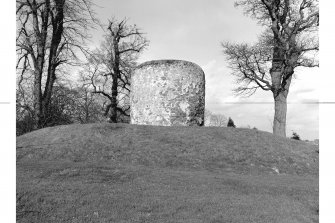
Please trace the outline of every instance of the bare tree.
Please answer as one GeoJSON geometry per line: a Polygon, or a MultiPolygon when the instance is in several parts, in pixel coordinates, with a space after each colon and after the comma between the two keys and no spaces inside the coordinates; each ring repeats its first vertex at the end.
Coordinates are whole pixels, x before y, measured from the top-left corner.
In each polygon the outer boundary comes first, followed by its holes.
{"type": "Polygon", "coordinates": [[[47,125],[47,118],[50,113],[50,104],[54,85],[61,66],[74,64],[77,58],[77,50],[84,51],[84,41],[88,36],[87,31],[94,18],[92,10],[92,4],[90,0],[81,0],[77,1],[71,0],[17,0],[17,7],[16,11],[17,17],[17,36],[16,40],[17,52],[17,70],[22,77],[27,75],[33,77],[32,99],[32,109],[34,114],[35,124],[35,128],[40,128],[47,125]]]}
{"type": "Polygon", "coordinates": [[[83,75],[89,80],[93,88],[93,93],[101,94],[109,100],[105,108],[106,117],[109,113],[110,121],[114,123],[121,121],[122,122],[125,117],[129,119],[129,113],[130,107],[129,103],[130,83],[131,74],[136,66],[136,61],[143,50],[148,46],[149,42],[143,35],[139,28],[134,25],[127,25],[127,20],[125,19],[119,21],[113,18],[109,23],[105,39],[100,48],[93,53],[85,70],[83,75]]]}
{"type": "Polygon", "coordinates": [[[217,114],[212,112],[208,110],[205,110],[205,122],[204,120],[205,126],[206,126],[226,127],[227,125],[227,119],[224,115],[220,114],[217,114]]]}
{"type": "Polygon", "coordinates": [[[287,98],[294,71],[298,66],[307,67],[313,67],[318,66],[318,62],[315,58],[319,49],[318,36],[319,17],[318,0],[241,0],[236,2],[236,6],[240,6],[244,8],[246,14],[257,20],[262,25],[266,27],[265,31],[260,37],[258,42],[254,45],[242,44],[222,43],[223,49],[234,75],[237,76],[237,81],[240,86],[236,90],[236,92],[248,95],[252,95],[259,88],[266,91],[271,91],[273,95],[275,107],[275,112],[273,124],[273,134],[286,137],[286,126],[287,98]]]}

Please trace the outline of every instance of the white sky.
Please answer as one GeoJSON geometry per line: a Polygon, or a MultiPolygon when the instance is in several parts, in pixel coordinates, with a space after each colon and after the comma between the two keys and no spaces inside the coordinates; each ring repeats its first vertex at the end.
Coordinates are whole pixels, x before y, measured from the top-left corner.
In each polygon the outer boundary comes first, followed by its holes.
{"type": "MultiPolygon", "coordinates": [[[[238,127],[256,127],[261,130],[272,132],[273,106],[273,100],[271,92],[260,91],[248,98],[239,98],[234,96],[232,90],[236,85],[225,60],[220,44],[222,41],[247,42],[251,43],[257,39],[257,35],[262,31],[262,27],[258,26],[256,22],[243,14],[242,9],[234,7],[234,0],[212,0],[208,1],[202,0],[172,0],[168,1],[150,0],[96,0],[97,8],[96,7],[97,16],[103,23],[107,23],[108,19],[114,17],[121,19],[127,17],[129,24],[135,24],[145,32],[150,44],[148,48],[141,56],[139,62],[160,59],[180,59],[195,62],[203,68],[206,76],[206,109],[232,118],[238,127]],[[271,102],[268,104],[248,104],[248,102],[271,102]],[[233,102],[242,102],[246,104],[229,104],[233,102]]],[[[300,104],[307,101],[318,102],[318,94],[314,76],[318,74],[318,68],[311,69],[301,69],[296,72],[296,78],[292,84],[288,98],[287,129],[287,136],[292,135],[292,131],[296,132],[304,139],[312,140],[319,137],[318,112],[319,104],[300,104]]],[[[103,32],[97,29],[93,34],[93,40],[92,44],[97,46],[102,39],[103,32]]]]}

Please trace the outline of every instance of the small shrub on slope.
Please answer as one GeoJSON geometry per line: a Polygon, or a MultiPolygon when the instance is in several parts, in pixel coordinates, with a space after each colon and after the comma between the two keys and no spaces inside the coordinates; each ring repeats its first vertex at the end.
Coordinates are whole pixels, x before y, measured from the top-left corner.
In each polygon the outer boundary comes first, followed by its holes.
{"type": "Polygon", "coordinates": [[[299,135],[295,132],[293,132],[291,139],[300,140],[301,140],[299,135]]]}
{"type": "Polygon", "coordinates": [[[229,117],[228,124],[227,122],[227,127],[232,127],[236,128],[236,127],[233,120],[229,117]]]}

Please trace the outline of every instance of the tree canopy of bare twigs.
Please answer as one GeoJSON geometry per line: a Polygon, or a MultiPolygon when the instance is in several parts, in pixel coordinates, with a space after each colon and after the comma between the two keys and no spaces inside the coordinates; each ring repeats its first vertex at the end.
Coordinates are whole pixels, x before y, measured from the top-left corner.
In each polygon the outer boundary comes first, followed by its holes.
{"type": "Polygon", "coordinates": [[[205,110],[205,116],[204,125],[207,126],[224,127],[228,126],[227,125],[227,119],[224,115],[220,114],[214,113],[208,110],[205,110]]]}
{"type": "Polygon", "coordinates": [[[245,13],[258,21],[260,25],[265,26],[265,31],[259,38],[258,42],[255,45],[224,42],[222,46],[233,75],[237,77],[238,86],[235,92],[249,96],[253,94],[258,89],[272,92],[275,104],[275,111],[273,129],[274,134],[282,136],[286,136],[286,127],[287,97],[294,72],[296,67],[314,67],[318,66],[317,54],[319,49],[318,33],[319,17],[318,0],[238,0],[235,5],[243,8],[245,13]]]}
{"type": "MultiPolygon", "coordinates": [[[[23,105],[33,113],[35,128],[40,128],[48,125],[48,117],[51,113],[50,106],[54,84],[60,72],[61,67],[67,65],[75,65],[78,60],[78,52],[85,52],[85,42],[89,37],[87,30],[93,26],[97,21],[94,16],[91,0],[16,0],[17,30],[16,44],[17,52],[17,63],[18,85],[23,84],[24,80],[31,79],[30,84],[27,89],[31,90],[31,105],[27,104],[23,105]]],[[[19,85],[20,94],[24,93],[22,88],[19,85]]]]}
{"type": "MultiPolygon", "coordinates": [[[[79,82],[73,86],[63,83],[60,81],[56,81],[53,91],[49,106],[52,111],[48,117],[48,126],[52,126],[76,123],[87,123],[100,122],[105,120],[103,113],[102,98],[98,95],[92,93],[88,85],[83,84],[79,82]]],[[[33,125],[34,120],[32,116],[33,112],[29,111],[30,107],[27,107],[25,111],[22,107],[29,103],[25,102],[26,99],[22,98],[23,95],[17,92],[16,122],[17,136],[34,130],[33,125]]]]}
{"type": "Polygon", "coordinates": [[[129,119],[129,113],[130,107],[129,103],[130,83],[131,75],[137,64],[136,62],[141,52],[148,46],[149,42],[144,36],[144,33],[134,25],[127,25],[127,18],[120,21],[114,18],[108,23],[107,33],[104,40],[101,44],[101,46],[92,53],[86,66],[86,69],[82,72],[82,76],[90,83],[93,89],[93,92],[104,96],[108,101],[105,107],[105,116],[109,115],[110,121],[114,123],[119,122],[124,122],[129,119]]]}

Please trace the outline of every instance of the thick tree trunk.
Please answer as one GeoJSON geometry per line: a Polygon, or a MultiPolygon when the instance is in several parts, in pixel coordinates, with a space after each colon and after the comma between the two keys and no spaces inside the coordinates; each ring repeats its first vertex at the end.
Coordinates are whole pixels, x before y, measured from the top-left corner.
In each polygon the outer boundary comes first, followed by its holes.
{"type": "Polygon", "coordinates": [[[287,95],[285,90],[284,92],[280,92],[275,98],[275,94],[274,97],[274,103],[275,111],[273,125],[273,134],[279,136],[286,137],[286,124],[287,104],[287,95]]]}
{"type": "MultiPolygon", "coordinates": [[[[278,59],[274,59],[272,64],[272,68],[270,72],[272,81],[272,91],[274,99],[274,107],[275,111],[273,125],[273,134],[279,136],[286,137],[286,125],[287,103],[287,98],[292,77],[293,73],[293,68],[288,66],[284,66],[282,60],[278,59]]],[[[275,52],[274,56],[280,56],[282,52],[275,52]]]]}
{"type": "Polygon", "coordinates": [[[283,84],[284,77],[286,76],[285,73],[284,57],[283,46],[274,47],[273,56],[272,67],[270,71],[272,84],[272,90],[275,106],[275,112],[273,122],[273,134],[279,136],[286,137],[286,122],[287,104],[287,100],[288,90],[290,86],[292,75],[288,76],[288,78],[283,84]]]}

